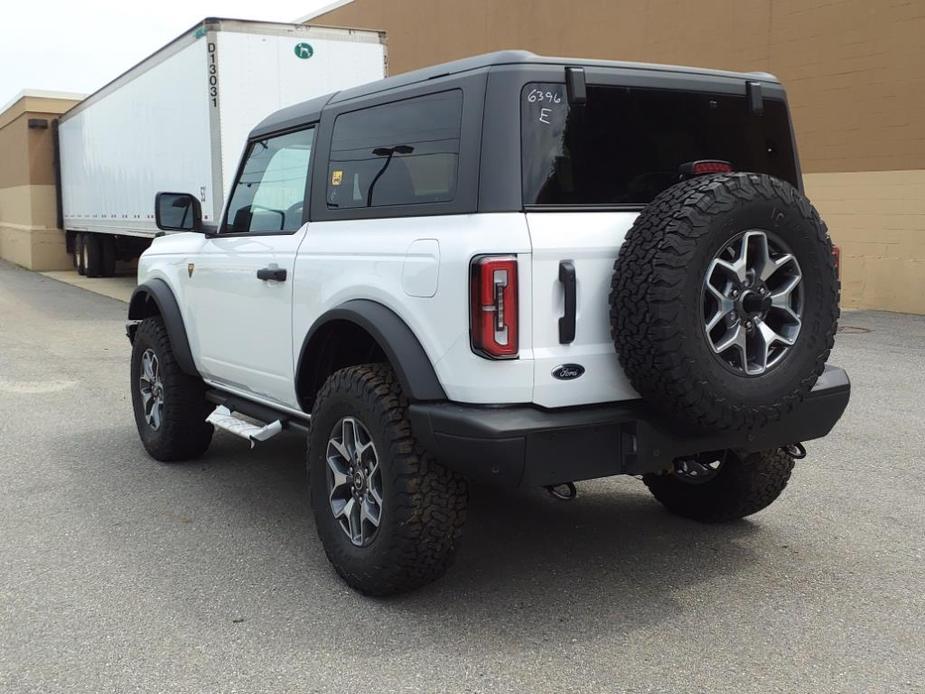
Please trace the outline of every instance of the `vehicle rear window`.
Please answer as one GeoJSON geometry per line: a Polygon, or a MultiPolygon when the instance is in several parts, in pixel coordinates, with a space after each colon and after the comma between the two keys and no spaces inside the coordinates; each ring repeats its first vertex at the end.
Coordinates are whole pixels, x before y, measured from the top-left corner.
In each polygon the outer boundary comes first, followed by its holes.
{"type": "Polygon", "coordinates": [[[382,105],[339,115],[335,121],[328,173],[326,199],[329,208],[355,208],[451,201],[455,197],[462,110],[462,91],[454,90],[382,105]]]}
{"type": "Polygon", "coordinates": [[[564,84],[532,83],[525,86],[522,95],[523,200],[525,205],[643,205],[679,180],[679,167],[684,163],[705,159],[729,160],[734,170],[767,173],[798,186],[788,113],[784,101],[765,98],[763,115],[749,113],[746,97],[695,92],[589,85],[586,104],[569,106],[564,84]]]}

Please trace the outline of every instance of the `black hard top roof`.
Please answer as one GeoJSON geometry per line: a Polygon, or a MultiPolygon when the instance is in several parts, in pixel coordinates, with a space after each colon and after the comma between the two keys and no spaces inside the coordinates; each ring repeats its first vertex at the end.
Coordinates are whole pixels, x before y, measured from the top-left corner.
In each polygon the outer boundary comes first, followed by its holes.
{"type": "Polygon", "coordinates": [[[643,63],[540,56],[525,50],[506,50],[483,54],[407,72],[398,75],[319,97],[279,110],[263,120],[250,132],[252,137],[290,128],[318,120],[323,108],[328,105],[440,77],[503,65],[568,65],[691,74],[720,78],[747,79],[777,82],[776,77],[767,73],[757,72],[745,73],[680,66],[643,63]]]}

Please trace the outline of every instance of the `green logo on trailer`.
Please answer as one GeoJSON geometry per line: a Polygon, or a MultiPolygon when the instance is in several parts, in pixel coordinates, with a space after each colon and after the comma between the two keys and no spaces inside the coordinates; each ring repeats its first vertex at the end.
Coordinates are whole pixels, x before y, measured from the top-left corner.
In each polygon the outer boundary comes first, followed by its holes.
{"type": "Polygon", "coordinates": [[[295,45],[294,50],[295,55],[300,59],[308,59],[312,57],[314,53],[313,47],[309,43],[305,42],[301,42],[295,45]]]}

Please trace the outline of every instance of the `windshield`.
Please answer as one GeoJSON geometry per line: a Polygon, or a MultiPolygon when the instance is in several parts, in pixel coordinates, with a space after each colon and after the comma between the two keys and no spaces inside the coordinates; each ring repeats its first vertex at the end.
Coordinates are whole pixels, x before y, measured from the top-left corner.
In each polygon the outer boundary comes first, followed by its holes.
{"type": "Polygon", "coordinates": [[[523,196],[525,205],[638,205],[650,202],[656,195],[678,181],[680,165],[705,158],[729,161],[735,171],[765,172],[798,186],[787,108],[784,101],[766,98],[763,115],[749,114],[746,97],[695,92],[589,85],[587,104],[568,106],[564,84],[532,83],[525,86],[522,95],[523,196]]]}

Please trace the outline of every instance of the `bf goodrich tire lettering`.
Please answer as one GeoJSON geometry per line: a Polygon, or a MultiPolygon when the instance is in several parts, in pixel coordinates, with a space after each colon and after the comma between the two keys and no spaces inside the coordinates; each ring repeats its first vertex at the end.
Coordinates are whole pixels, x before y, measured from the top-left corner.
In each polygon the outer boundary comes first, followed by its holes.
{"type": "Polygon", "coordinates": [[[637,391],[667,416],[706,429],[753,428],[782,417],[807,394],[822,371],[834,341],[839,294],[831,243],[824,223],[807,199],[791,185],[763,174],[739,173],[705,176],[677,184],[658,195],[635,221],[615,263],[610,298],[612,336],[621,364],[637,391]],[[715,273],[718,262],[726,266],[715,273]]]}

